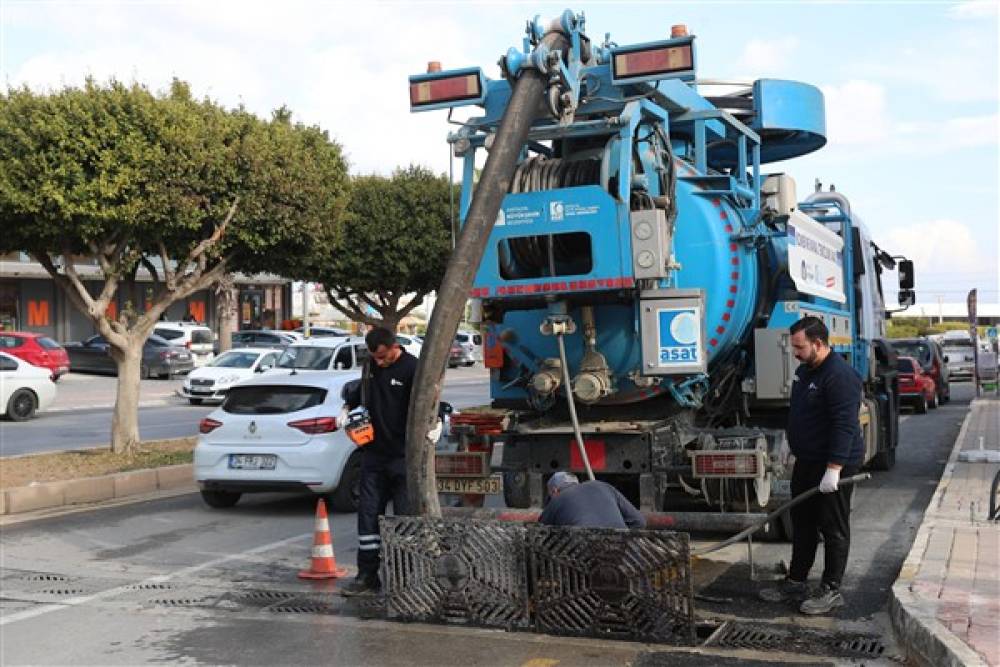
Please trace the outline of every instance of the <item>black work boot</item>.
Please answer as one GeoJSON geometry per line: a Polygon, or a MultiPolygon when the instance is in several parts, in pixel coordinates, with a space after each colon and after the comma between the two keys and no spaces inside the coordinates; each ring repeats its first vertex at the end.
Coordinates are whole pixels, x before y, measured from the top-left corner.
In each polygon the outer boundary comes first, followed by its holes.
{"type": "Polygon", "coordinates": [[[808,587],[806,582],[799,582],[786,578],[779,582],[776,586],[762,589],[758,594],[761,599],[768,602],[799,601],[805,600],[808,596],[808,587]]]}
{"type": "Polygon", "coordinates": [[[839,590],[824,582],[818,591],[803,602],[800,607],[800,612],[809,615],[818,615],[825,614],[836,608],[844,605],[844,600],[839,590]]]}
{"type": "Polygon", "coordinates": [[[368,596],[373,596],[381,593],[381,586],[377,575],[373,576],[365,576],[359,574],[352,582],[339,589],[339,593],[345,597],[368,596]]]}

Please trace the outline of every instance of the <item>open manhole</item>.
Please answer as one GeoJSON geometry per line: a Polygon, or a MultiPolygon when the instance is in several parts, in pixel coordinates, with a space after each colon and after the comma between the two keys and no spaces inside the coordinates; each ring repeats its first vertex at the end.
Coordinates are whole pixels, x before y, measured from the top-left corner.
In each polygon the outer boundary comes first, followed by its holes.
{"type": "Polygon", "coordinates": [[[709,637],[703,646],[765,650],[777,650],[814,655],[843,657],[880,658],[885,657],[886,647],[878,636],[861,634],[831,633],[795,627],[764,624],[751,624],[727,622],[709,637]]]}

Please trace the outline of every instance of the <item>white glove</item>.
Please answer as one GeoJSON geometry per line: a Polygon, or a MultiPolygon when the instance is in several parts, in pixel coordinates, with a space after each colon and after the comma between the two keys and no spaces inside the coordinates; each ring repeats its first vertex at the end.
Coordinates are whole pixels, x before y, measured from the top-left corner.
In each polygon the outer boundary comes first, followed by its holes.
{"type": "Polygon", "coordinates": [[[338,429],[342,429],[347,424],[349,413],[348,407],[346,405],[343,405],[339,414],[336,418],[336,424],[338,429]]]}
{"type": "Polygon", "coordinates": [[[840,470],[838,469],[827,468],[819,485],[819,489],[821,493],[831,493],[837,491],[840,477],[840,470]]]}
{"type": "Polygon", "coordinates": [[[432,443],[437,443],[441,436],[443,428],[443,422],[440,418],[436,420],[436,425],[429,431],[427,436],[432,443]]]}

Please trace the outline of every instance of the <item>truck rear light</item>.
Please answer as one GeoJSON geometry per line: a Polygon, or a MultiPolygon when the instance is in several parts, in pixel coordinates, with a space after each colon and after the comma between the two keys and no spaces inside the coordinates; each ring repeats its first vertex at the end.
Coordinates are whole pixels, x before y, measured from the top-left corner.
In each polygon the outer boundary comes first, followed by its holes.
{"type": "Polygon", "coordinates": [[[623,48],[613,49],[611,54],[612,74],[612,83],[618,85],[670,78],[693,79],[695,67],[693,35],[674,39],[623,48]]]}
{"type": "Polygon", "coordinates": [[[455,452],[453,453],[440,453],[435,455],[435,471],[437,475],[445,477],[452,476],[479,476],[486,475],[488,471],[486,464],[486,456],[484,452],[455,452]]]}
{"type": "Polygon", "coordinates": [[[288,426],[299,430],[307,434],[313,435],[333,432],[337,430],[337,422],[335,417],[319,417],[294,421],[287,424],[288,426]]]}
{"type": "Polygon", "coordinates": [[[207,417],[202,419],[199,425],[199,432],[206,435],[224,424],[221,422],[207,417]]]}
{"type": "Polygon", "coordinates": [[[485,99],[486,80],[480,68],[468,68],[464,69],[410,76],[409,81],[411,111],[417,111],[477,104],[481,104],[485,99]]]}
{"type": "Polygon", "coordinates": [[[764,470],[763,452],[755,451],[698,451],[690,452],[694,477],[702,478],[731,477],[742,478],[757,478],[763,476],[764,470]]]}

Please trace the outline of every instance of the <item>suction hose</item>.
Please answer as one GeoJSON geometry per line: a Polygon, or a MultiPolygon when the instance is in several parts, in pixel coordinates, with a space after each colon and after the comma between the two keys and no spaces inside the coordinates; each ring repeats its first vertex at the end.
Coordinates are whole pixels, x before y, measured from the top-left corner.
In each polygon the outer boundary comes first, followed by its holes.
{"type": "MultiPolygon", "coordinates": [[[[440,287],[418,364],[409,406],[406,435],[409,514],[441,517],[436,487],[433,446],[426,435],[436,422],[438,403],[450,348],[458,328],[475,274],[481,260],[504,195],[508,192],[515,169],[532,123],[543,111],[548,77],[535,69],[524,69],[513,83],[510,100],[501,120],[463,226],[440,287]]],[[[562,51],[568,42],[561,32],[548,32],[540,43],[553,51],[562,51]]]]}
{"type": "Polygon", "coordinates": [[[563,379],[564,390],[566,394],[569,412],[577,445],[589,479],[590,481],[595,479],[585,447],[575,408],[575,404],[572,391],[563,336],[562,332],[556,335],[559,350],[563,379]]]}

